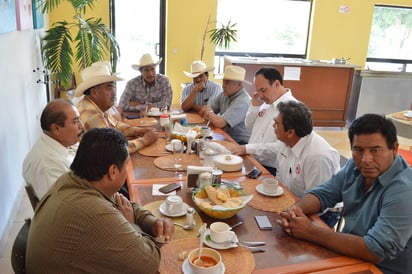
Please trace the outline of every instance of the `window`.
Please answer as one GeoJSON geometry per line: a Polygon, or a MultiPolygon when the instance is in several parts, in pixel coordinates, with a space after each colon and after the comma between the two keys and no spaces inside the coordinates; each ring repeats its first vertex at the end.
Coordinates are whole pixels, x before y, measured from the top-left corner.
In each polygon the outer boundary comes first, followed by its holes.
{"type": "Polygon", "coordinates": [[[252,6],[250,1],[228,0],[218,0],[218,4],[217,21],[226,25],[229,20],[233,23],[237,23],[238,35],[238,41],[231,44],[230,49],[226,50],[220,48],[216,48],[217,55],[270,56],[277,56],[305,58],[306,54],[308,32],[309,28],[311,2],[307,0],[303,1],[279,0],[275,1],[271,0],[254,0],[252,6]]]}
{"type": "Polygon", "coordinates": [[[412,72],[412,8],[408,7],[400,7],[381,5],[376,5],[375,7],[369,43],[368,54],[366,66],[366,69],[377,70],[391,71],[408,72],[412,72]]]}

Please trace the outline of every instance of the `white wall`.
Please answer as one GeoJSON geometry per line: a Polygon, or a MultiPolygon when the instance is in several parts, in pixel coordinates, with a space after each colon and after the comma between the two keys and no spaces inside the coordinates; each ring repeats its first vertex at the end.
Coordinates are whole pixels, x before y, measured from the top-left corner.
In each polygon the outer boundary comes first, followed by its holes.
{"type": "MultiPolygon", "coordinates": [[[[16,204],[19,191],[23,188],[24,182],[21,173],[23,160],[30,148],[39,136],[40,131],[39,118],[42,110],[47,102],[46,95],[45,85],[36,83],[40,76],[33,72],[34,68],[41,67],[41,62],[39,46],[39,30],[26,30],[0,34],[0,102],[1,102],[0,113],[0,234],[2,241],[6,238],[5,232],[9,222],[16,212],[17,209],[16,204]]],[[[0,241],[0,247],[4,243],[0,241]]]]}

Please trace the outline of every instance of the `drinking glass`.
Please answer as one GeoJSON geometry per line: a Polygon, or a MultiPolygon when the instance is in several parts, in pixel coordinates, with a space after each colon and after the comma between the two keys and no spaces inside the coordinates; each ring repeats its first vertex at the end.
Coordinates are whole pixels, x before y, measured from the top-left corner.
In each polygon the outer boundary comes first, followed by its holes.
{"type": "Polygon", "coordinates": [[[171,142],[173,150],[174,160],[175,175],[176,177],[180,177],[183,175],[179,172],[182,171],[183,164],[182,166],[182,164],[184,152],[184,143],[179,140],[173,140],[173,142],[171,142]]]}

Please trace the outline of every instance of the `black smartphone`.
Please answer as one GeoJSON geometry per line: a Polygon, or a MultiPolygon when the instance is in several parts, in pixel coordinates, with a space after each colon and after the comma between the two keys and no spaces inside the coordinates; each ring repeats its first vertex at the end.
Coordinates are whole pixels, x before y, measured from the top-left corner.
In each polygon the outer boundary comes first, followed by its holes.
{"type": "Polygon", "coordinates": [[[140,115],[129,115],[125,117],[128,119],[135,119],[140,118],[140,115]]]}
{"type": "Polygon", "coordinates": [[[246,176],[248,178],[255,179],[261,175],[262,171],[256,168],[253,169],[253,170],[249,172],[246,176]]]}
{"type": "Polygon", "coordinates": [[[159,187],[159,191],[165,194],[169,193],[173,191],[181,188],[181,185],[177,183],[172,183],[170,184],[169,184],[160,188],[159,187]]]}
{"type": "Polygon", "coordinates": [[[262,216],[255,216],[255,219],[259,228],[262,230],[272,230],[272,224],[270,222],[268,217],[264,215],[260,215],[262,216]]]}

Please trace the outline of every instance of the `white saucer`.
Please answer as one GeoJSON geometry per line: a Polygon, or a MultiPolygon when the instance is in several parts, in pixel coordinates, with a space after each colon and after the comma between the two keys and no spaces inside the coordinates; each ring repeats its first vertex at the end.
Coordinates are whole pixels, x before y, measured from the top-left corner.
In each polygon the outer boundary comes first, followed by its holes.
{"type": "Polygon", "coordinates": [[[155,112],[157,113],[152,112],[148,112],[147,115],[149,116],[158,117],[162,115],[164,113],[160,112],[155,112]]]}
{"type": "MultiPolygon", "coordinates": [[[[172,144],[168,143],[170,144],[168,144],[165,146],[166,150],[171,151],[169,152],[173,152],[173,149],[172,144]]],[[[186,146],[185,145],[183,149],[186,150],[186,146]]]]}
{"type": "Polygon", "coordinates": [[[210,229],[206,229],[205,233],[204,234],[204,243],[208,246],[215,249],[222,250],[236,247],[238,246],[237,241],[238,243],[238,239],[236,235],[235,236],[233,243],[218,243],[211,241],[210,236],[210,229]]]}
{"type": "Polygon", "coordinates": [[[408,118],[412,118],[412,112],[407,112],[402,115],[408,118]]]}
{"type": "Polygon", "coordinates": [[[274,193],[267,193],[263,191],[263,184],[260,184],[256,186],[256,188],[257,192],[258,192],[263,195],[273,197],[279,196],[283,194],[284,192],[283,188],[279,186],[278,189],[278,191],[274,193]]]}
{"type": "MultiPolygon", "coordinates": [[[[185,259],[182,265],[182,270],[184,274],[192,274],[194,273],[189,263],[188,259],[185,259]]],[[[219,274],[220,273],[225,273],[225,267],[223,263],[221,261],[220,266],[219,274]]]]}
{"type": "Polygon", "coordinates": [[[167,211],[165,202],[164,202],[160,205],[159,209],[160,213],[168,217],[179,217],[185,215],[188,207],[190,206],[184,202],[183,201],[182,211],[178,213],[168,213],[167,211]]]}

